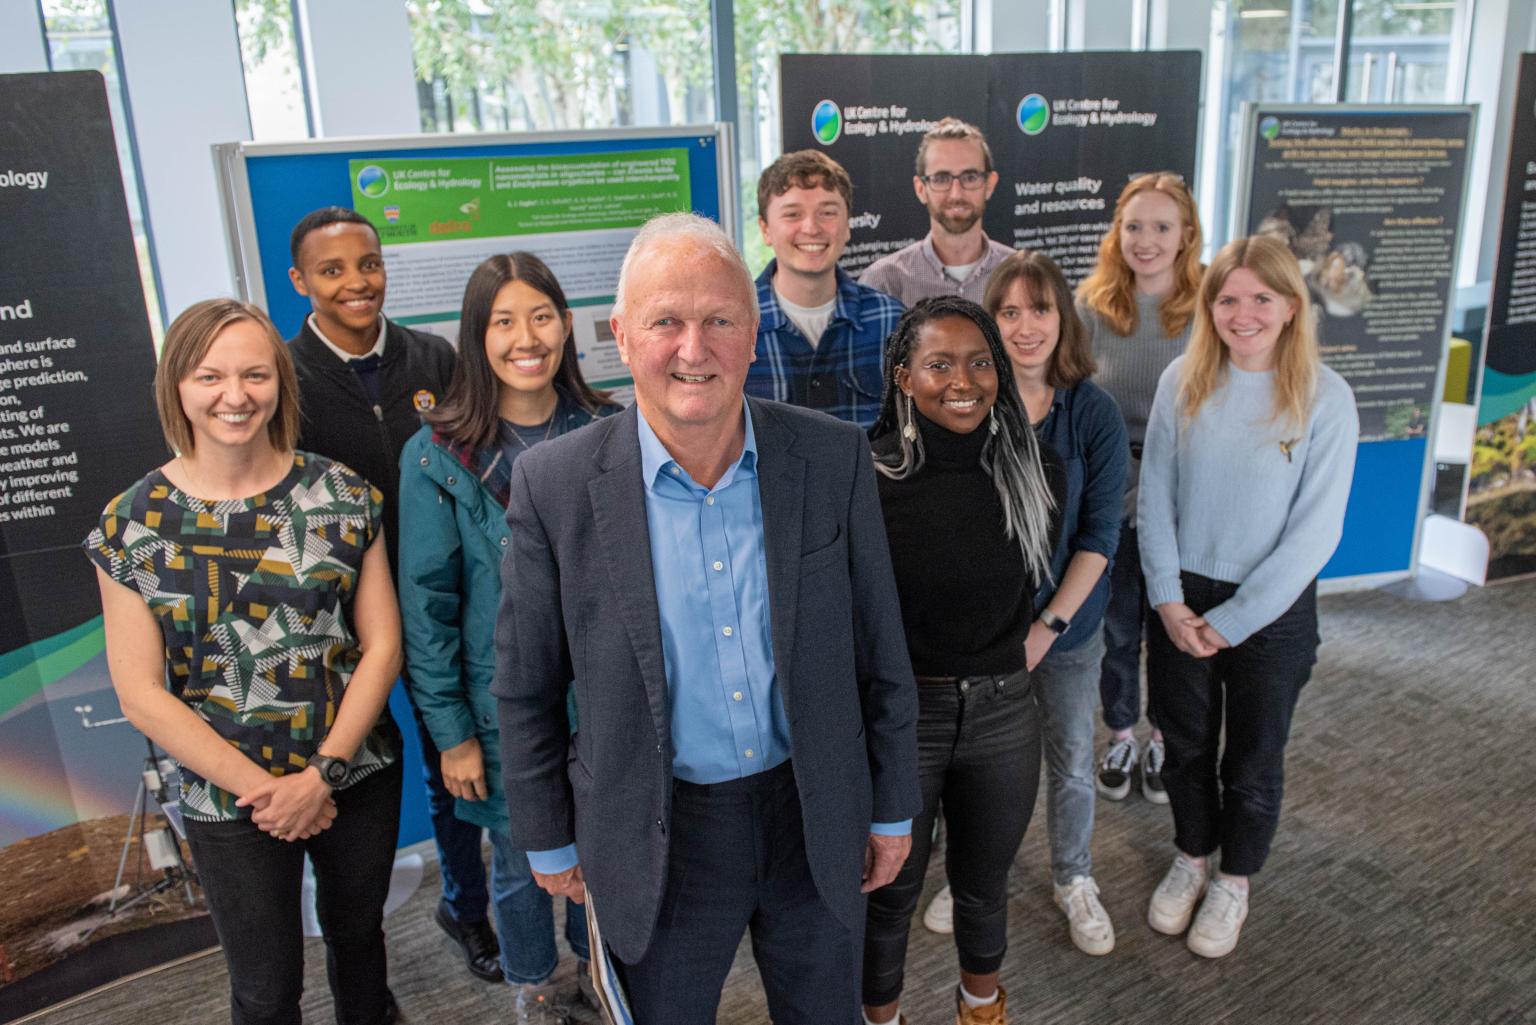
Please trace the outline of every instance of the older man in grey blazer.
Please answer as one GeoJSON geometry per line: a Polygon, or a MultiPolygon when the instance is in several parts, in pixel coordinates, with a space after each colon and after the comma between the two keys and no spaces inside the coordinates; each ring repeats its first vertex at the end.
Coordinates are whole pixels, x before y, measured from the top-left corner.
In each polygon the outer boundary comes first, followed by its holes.
{"type": "Polygon", "coordinates": [[[775,1022],[857,1024],[864,896],[894,878],[910,847],[910,820],[922,807],[916,779],[916,700],[866,438],[857,428],[817,413],[742,396],[759,320],[751,278],[729,238],[714,223],[692,215],[666,215],[643,227],[625,258],[611,324],[634,379],[636,402],[628,411],[532,449],[515,463],[508,516],[512,545],[504,562],[496,686],[512,835],[546,891],[578,897],[588,887],[639,1025],[714,1023],[724,977],[748,928],[775,1022]],[[565,692],[573,679],[580,727],[570,736],[565,692]]]}

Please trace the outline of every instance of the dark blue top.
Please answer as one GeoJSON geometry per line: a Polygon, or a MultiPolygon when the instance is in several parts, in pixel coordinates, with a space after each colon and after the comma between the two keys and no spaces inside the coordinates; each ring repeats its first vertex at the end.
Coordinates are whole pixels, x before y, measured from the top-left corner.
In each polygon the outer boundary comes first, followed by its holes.
{"type": "MultiPolygon", "coordinates": [[[[1066,467],[1067,501],[1063,509],[1060,538],[1051,562],[1052,582],[1042,586],[1035,596],[1034,609],[1044,609],[1055,593],[1072,555],[1081,550],[1100,554],[1112,561],[1119,542],[1125,480],[1130,457],[1125,423],[1111,395],[1088,379],[1070,389],[1056,389],[1050,410],[1036,428],[1038,438],[1059,453],[1066,467]]],[[[1071,620],[1070,628],[1053,643],[1052,650],[1069,650],[1086,643],[1102,619],[1109,597],[1109,570],[1108,566],[1071,620]]]]}

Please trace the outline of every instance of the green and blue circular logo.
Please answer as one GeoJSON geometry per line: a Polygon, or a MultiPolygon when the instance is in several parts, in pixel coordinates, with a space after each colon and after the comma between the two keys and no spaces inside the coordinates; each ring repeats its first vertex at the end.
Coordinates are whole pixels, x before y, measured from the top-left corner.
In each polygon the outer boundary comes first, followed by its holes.
{"type": "Polygon", "coordinates": [[[1273,116],[1267,116],[1260,120],[1259,128],[1261,136],[1267,140],[1273,141],[1280,135],[1280,124],[1279,119],[1273,116]]]}
{"type": "Polygon", "coordinates": [[[840,136],[842,129],[842,116],[839,106],[828,98],[817,103],[813,111],[812,120],[813,131],[818,141],[825,145],[833,144],[840,136]]]}
{"type": "Polygon", "coordinates": [[[388,191],[389,185],[388,177],[385,171],[377,165],[367,165],[358,172],[357,179],[357,186],[360,193],[364,196],[370,198],[380,198],[388,191]]]}
{"type": "Polygon", "coordinates": [[[1016,115],[1017,123],[1024,134],[1032,136],[1040,134],[1049,124],[1050,114],[1048,101],[1039,94],[1031,93],[1022,98],[1018,106],[1016,115]]]}

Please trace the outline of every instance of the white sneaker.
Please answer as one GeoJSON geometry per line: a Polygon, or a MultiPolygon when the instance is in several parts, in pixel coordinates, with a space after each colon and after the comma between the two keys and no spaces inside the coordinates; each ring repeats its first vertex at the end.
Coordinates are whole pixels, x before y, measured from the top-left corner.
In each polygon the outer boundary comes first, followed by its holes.
{"type": "Polygon", "coordinates": [[[929,931],[940,934],[952,934],[954,929],[953,916],[954,902],[950,887],[946,884],[929,904],[923,915],[922,922],[929,931]]]}
{"type": "Polygon", "coordinates": [[[1237,944],[1241,928],[1248,914],[1248,890],[1218,876],[1210,883],[1204,899],[1189,931],[1186,943],[1191,952],[1206,958],[1218,958],[1229,954],[1237,944]]]}
{"type": "Polygon", "coordinates": [[[1125,798],[1130,791],[1133,771],[1137,764],[1139,750],[1137,742],[1132,735],[1121,739],[1112,740],[1100,762],[1095,781],[1097,791],[1106,798],[1117,801],[1125,798]]]}
{"type": "Polygon", "coordinates": [[[1188,928],[1196,906],[1207,887],[1209,870],[1207,865],[1201,866],[1179,853],[1155,890],[1149,903],[1147,915],[1148,924],[1154,930],[1169,935],[1178,935],[1188,928]]]}
{"type": "Polygon", "coordinates": [[[1098,897],[1099,889],[1092,877],[1079,875],[1072,878],[1066,886],[1053,885],[1055,903],[1065,914],[1069,922],[1071,938],[1077,948],[1089,955],[1105,955],[1113,950],[1115,942],[1113,926],[1098,897]]]}

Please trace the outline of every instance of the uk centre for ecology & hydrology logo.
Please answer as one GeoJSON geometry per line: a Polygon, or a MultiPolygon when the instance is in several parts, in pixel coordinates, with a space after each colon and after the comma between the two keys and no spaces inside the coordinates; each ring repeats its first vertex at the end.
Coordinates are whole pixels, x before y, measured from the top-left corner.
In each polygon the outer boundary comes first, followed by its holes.
{"type": "Polygon", "coordinates": [[[813,110],[812,119],[813,132],[817,140],[824,145],[830,145],[838,139],[842,131],[842,114],[838,105],[829,99],[823,99],[817,103],[813,110]]]}
{"type": "Polygon", "coordinates": [[[389,181],[387,173],[377,165],[365,165],[357,174],[357,186],[359,191],[363,196],[376,199],[381,197],[388,191],[389,181]]]}
{"type": "Polygon", "coordinates": [[[1023,97],[1018,106],[1016,114],[1017,123],[1024,134],[1032,136],[1040,134],[1048,126],[1050,118],[1049,102],[1040,94],[1032,93],[1023,97]]]}
{"type": "Polygon", "coordinates": [[[1267,116],[1260,120],[1259,128],[1261,136],[1267,140],[1272,141],[1276,139],[1280,133],[1280,124],[1279,119],[1273,116],[1267,116]]]}

